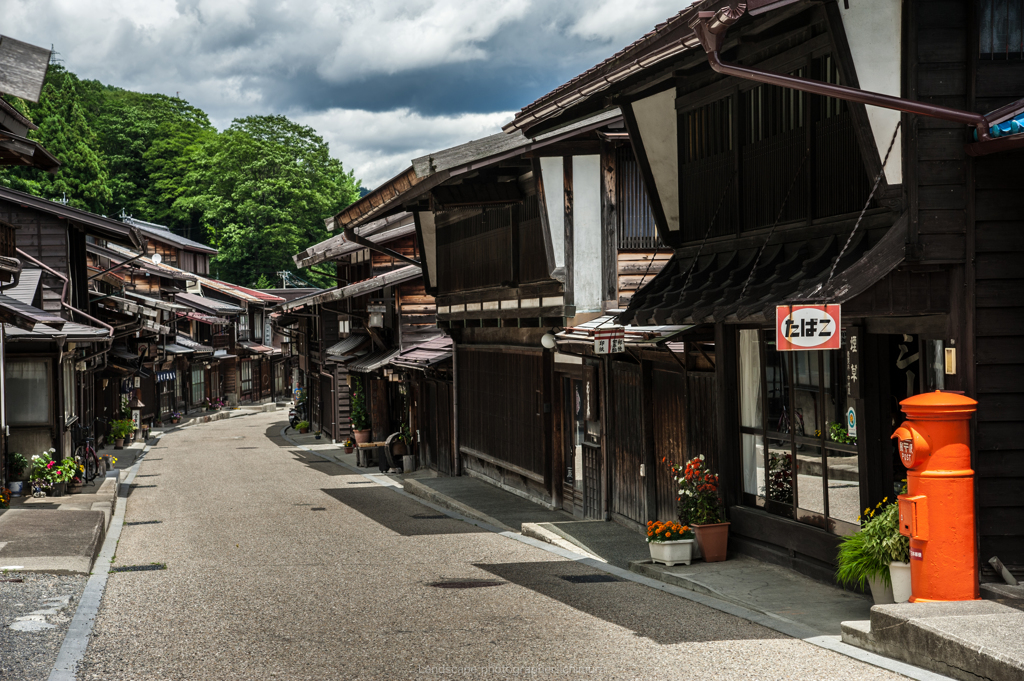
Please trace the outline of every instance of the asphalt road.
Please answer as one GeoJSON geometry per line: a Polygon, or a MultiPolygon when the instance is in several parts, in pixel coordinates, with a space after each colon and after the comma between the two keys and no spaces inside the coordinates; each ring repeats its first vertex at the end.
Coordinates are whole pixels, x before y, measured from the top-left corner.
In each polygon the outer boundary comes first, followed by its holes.
{"type": "Polygon", "coordinates": [[[607,576],[588,567],[448,517],[340,467],[295,448],[277,435],[283,423],[280,411],[197,426],[166,435],[144,460],[128,501],[126,523],[113,565],[162,567],[111,574],[79,678],[104,680],[267,679],[886,679],[902,677],[785,636],[733,616],[627,581],[579,581],[607,576]]]}

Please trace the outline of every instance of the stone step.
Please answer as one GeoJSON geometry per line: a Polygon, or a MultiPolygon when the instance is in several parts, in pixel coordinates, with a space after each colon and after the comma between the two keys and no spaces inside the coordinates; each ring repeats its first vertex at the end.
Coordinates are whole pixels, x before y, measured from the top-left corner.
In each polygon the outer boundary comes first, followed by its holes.
{"type": "Polygon", "coordinates": [[[873,606],[869,621],[848,621],[842,623],[842,640],[846,643],[963,681],[986,679],[992,681],[1018,681],[1024,678],[1024,640],[1020,633],[1024,628],[1024,612],[995,602],[980,601],[916,603],[873,606]]]}

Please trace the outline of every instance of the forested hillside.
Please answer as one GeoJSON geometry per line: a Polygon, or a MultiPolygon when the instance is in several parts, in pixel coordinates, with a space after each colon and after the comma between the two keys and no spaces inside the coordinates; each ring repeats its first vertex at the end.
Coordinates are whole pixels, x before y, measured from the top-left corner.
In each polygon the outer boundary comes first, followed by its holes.
{"type": "Polygon", "coordinates": [[[328,146],[314,130],[281,116],[252,116],[235,120],[227,130],[217,132],[204,112],[180,98],[134,92],[84,79],[53,63],[38,105],[11,98],[6,99],[40,127],[30,134],[63,163],[55,176],[30,168],[0,169],[0,184],[112,217],[124,214],[169,226],[174,232],[220,249],[212,270],[215,277],[243,285],[276,286],[275,271],[295,269],[291,255],[327,237],[323,221],[359,197],[361,184],[329,152],[328,146]]]}

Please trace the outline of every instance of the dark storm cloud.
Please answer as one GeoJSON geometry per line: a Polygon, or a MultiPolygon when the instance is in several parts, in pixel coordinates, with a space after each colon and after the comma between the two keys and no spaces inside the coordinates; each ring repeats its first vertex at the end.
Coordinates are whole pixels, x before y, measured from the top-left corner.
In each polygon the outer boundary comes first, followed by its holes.
{"type": "Polygon", "coordinates": [[[261,113],[285,113],[318,129],[332,142],[332,151],[372,184],[401,169],[418,151],[438,149],[498,130],[514,111],[611,54],[687,4],[667,1],[579,0],[377,0],[373,3],[331,0],[6,0],[4,33],[40,45],[54,44],[68,68],[83,76],[130,89],[179,95],[207,111],[217,126],[227,126],[232,118],[261,113]]]}

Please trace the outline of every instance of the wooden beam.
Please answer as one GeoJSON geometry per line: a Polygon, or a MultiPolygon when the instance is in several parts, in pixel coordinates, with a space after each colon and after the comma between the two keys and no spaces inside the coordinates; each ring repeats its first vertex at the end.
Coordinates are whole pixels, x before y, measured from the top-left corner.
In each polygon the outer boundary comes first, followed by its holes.
{"type": "Polygon", "coordinates": [[[616,160],[615,145],[602,141],[600,159],[601,171],[602,239],[601,257],[602,277],[602,302],[616,300],[618,295],[617,229],[618,219],[616,185],[616,160]]]}

